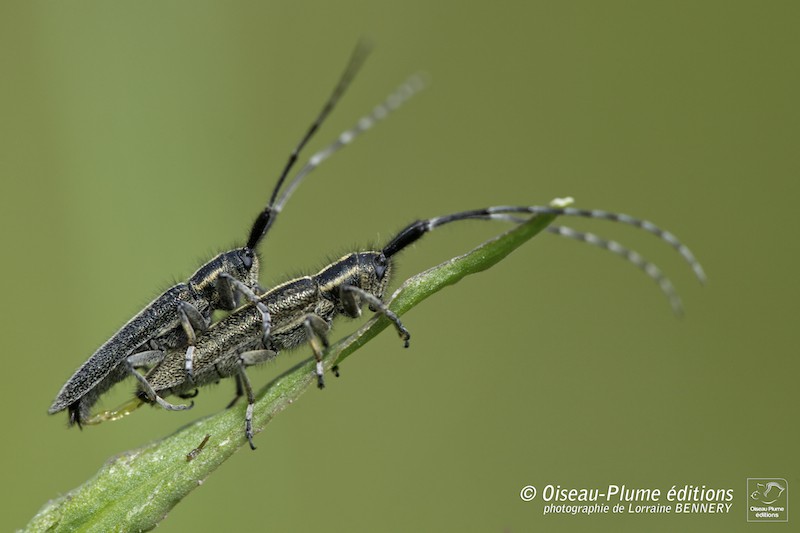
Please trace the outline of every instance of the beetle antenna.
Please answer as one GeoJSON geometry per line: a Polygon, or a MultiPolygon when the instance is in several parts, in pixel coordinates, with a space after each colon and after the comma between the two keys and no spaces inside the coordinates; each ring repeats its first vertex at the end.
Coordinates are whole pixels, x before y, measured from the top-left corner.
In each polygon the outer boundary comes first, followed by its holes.
{"type": "MultiPolygon", "coordinates": [[[[680,254],[689,265],[700,282],[705,283],[706,277],[702,267],[689,248],[680,241],[676,236],[648,221],[623,214],[600,210],[591,210],[568,207],[526,206],[496,206],[477,210],[465,211],[424,220],[415,221],[399,232],[381,251],[386,258],[391,257],[419,239],[427,233],[441,226],[452,222],[471,219],[519,222],[524,221],[519,214],[568,216],[607,220],[636,227],[656,236],[670,245],[680,254]]],[[[552,226],[547,230],[562,236],[582,241],[605,249],[624,258],[642,270],[658,284],[669,300],[675,313],[679,315],[683,312],[681,303],[671,282],[655,264],[648,261],[636,252],[625,247],[615,241],[603,239],[591,233],[580,232],[566,227],[552,226]]]]}
{"type": "Polygon", "coordinates": [[[361,134],[369,130],[378,122],[385,118],[418,92],[426,86],[422,74],[415,74],[402,84],[381,103],[375,106],[370,113],[360,118],[356,125],[340,134],[338,138],[329,145],[313,155],[306,164],[301,168],[287,187],[280,199],[273,207],[273,212],[279,212],[288,199],[306,176],[330,156],[350,143],[361,134]]]}
{"type": "Polygon", "coordinates": [[[301,151],[317,131],[338,102],[364,62],[372,47],[368,41],[363,39],[358,42],[340,79],[321,111],[299,142],[292,151],[278,179],[267,206],[258,216],[254,222],[246,246],[251,249],[255,248],[271,226],[276,212],[274,205],[279,191],[289,173],[295,164],[301,151]]]}
{"type": "Polygon", "coordinates": [[[608,251],[621,257],[641,270],[656,283],[669,301],[674,314],[678,316],[683,316],[683,308],[681,300],[671,281],[656,264],[649,261],[636,251],[628,248],[616,241],[605,239],[589,232],[581,232],[565,226],[551,225],[546,228],[547,231],[559,236],[580,241],[608,251]]]}

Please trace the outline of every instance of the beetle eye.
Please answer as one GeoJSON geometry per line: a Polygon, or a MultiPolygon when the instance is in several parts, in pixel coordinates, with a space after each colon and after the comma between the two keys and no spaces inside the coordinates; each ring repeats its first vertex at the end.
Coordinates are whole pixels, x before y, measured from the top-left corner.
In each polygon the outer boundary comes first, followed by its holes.
{"type": "Polygon", "coordinates": [[[379,280],[383,278],[387,269],[388,263],[386,257],[382,254],[374,256],[373,262],[376,274],[379,280]]]}
{"type": "Polygon", "coordinates": [[[248,248],[243,250],[241,254],[242,261],[244,265],[248,270],[252,267],[253,263],[253,251],[248,248]]]}

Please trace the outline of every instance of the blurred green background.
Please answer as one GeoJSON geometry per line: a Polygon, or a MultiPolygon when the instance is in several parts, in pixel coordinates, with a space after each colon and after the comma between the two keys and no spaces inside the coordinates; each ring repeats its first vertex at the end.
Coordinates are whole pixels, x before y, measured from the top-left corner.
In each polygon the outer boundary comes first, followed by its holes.
{"type": "MultiPolygon", "coordinates": [[[[125,420],[79,431],[66,429],[66,415],[47,417],[46,408],[69,375],[135,311],[175,280],[185,279],[211,254],[243,241],[288,154],[327,96],[359,35],[371,36],[377,49],[310,149],[324,146],[416,70],[428,73],[432,84],[397,114],[324,164],[295,195],[262,248],[265,286],[318,267],[354,245],[382,242],[413,219],[495,204],[543,204],[557,196],[575,195],[577,205],[621,211],[651,219],[675,232],[696,251],[711,279],[703,289],[669,247],[640,232],[598,221],[561,221],[619,239],[662,265],[683,296],[687,316],[676,320],[656,286],[633,267],[597,249],[542,234],[492,270],[447,289],[403,318],[414,338],[408,351],[388,332],[351,358],[324,392],[310,391],[257,437],[257,452],[241,451],[171,512],[158,530],[460,530],[483,531],[576,530],[750,530],[745,520],[745,478],[774,476],[789,479],[791,524],[800,504],[797,416],[797,239],[800,33],[797,2],[164,2],[6,2],[0,6],[2,201],[4,305],[4,435],[0,447],[6,490],[0,530],[22,527],[46,501],[84,482],[110,456],[170,434],[182,425],[223,408],[234,390],[231,382],[202,391],[194,410],[179,414],[146,408],[125,420]],[[524,484],[581,487],[621,484],[667,489],[688,484],[735,489],[732,514],[703,516],[543,516],[541,499],[525,504],[518,495],[524,484]]],[[[506,227],[477,221],[441,230],[403,254],[399,280],[464,251],[506,227]]],[[[249,374],[257,387],[309,354],[305,349],[249,374]]],[[[128,381],[101,405],[112,408],[134,388],[128,381]]],[[[344,321],[335,328],[336,339],[358,325],[344,321]]]]}

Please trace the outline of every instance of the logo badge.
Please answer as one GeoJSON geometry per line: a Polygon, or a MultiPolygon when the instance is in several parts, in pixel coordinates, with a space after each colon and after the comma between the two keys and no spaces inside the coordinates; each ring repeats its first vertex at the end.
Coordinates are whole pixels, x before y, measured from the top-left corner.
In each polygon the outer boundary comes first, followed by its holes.
{"type": "Polygon", "coordinates": [[[788,482],[782,478],[747,478],[747,522],[788,522],[788,482]]]}

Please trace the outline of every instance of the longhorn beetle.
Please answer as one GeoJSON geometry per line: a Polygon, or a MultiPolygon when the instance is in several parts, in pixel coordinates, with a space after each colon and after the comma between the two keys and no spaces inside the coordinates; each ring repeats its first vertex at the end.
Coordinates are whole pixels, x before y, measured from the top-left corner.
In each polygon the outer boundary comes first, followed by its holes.
{"type": "MultiPolygon", "coordinates": [[[[420,77],[413,77],[386,100],[358,122],[356,126],[344,132],[332,143],[311,157],[295,176],[279,199],[278,194],[300,153],[338,102],[361,66],[369,51],[369,46],[361,41],[356,47],[339,81],[320,112],[291,154],[280,175],[266,207],[255,219],[245,246],[218,255],[202,266],[185,282],[171,287],[132,318],[91,356],[64,385],[48,410],[51,415],[67,408],[70,425],[86,423],[90,418],[90,409],[100,396],[117,383],[133,374],[146,391],[149,387],[134,367],[138,365],[152,365],[160,359],[165,349],[184,351],[184,373],[187,382],[193,382],[195,345],[198,333],[208,328],[214,309],[234,310],[242,297],[256,303],[254,290],[258,290],[259,259],[256,250],[288,199],[302,179],[323,161],[398,107],[421,87],[420,77]]],[[[174,406],[157,397],[156,402],[168,409],[184,409],[188,406],[174,406]]],[[[266,334],[269,324],[266,317],[262,328],[266,334]]]]}
{"type": "MultiPolygon", "coordinates": [[[[276,358],[281,350],[294,348],[305,343],[310,344],[316,361],[316,373],[319,387],[324,388],[322,359],[324,349],[328,346],[327,333],[334,319],[339,316],[359,317],[363,304],[386,316],[392,323],[407,347],[410,335],[398,317],[384,303],[383,296],[392,273],[394,256],[429,232],[445,224],[470,219],[522,221],[525,215],[553,215],[603,219],[634,226],[655,235],[672,246],[690,265],[701,282],[706,278],[702,268],[689,249],[672,234],[647,221],[612,212],[561,207],[568,201],[550,206],[500,206],[461,212],[410,223],[381,249],[350,253],[313,275],[290,280],[258,296],[256,303],[248,303],[213,325],[197,339],[195,357],[195,372],[193,381],[185,379],[182,350],[168,350],[164,356],[145,376],[152,389],[138,391],[138,396],[118,409],[96,416],[95,422],[120,418],[144,403],[158,403],[158,396],[184,395],[197,386],[216,382],[225,377],[235,377],[237,386],[236,395],[231,405],[245,393],[248,401],[245,418],[245,435],[254,450],[252,418],[255,398],[244,368],[276,358]]],[[[603,239],[592,234],[557,226],[550,229],[554,233],[594,244],[624,257],[657,282],[670,300],[676,313],[680,308],[680,302],[670,282],[657,266],[616,242],[603,239]]]]}

